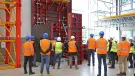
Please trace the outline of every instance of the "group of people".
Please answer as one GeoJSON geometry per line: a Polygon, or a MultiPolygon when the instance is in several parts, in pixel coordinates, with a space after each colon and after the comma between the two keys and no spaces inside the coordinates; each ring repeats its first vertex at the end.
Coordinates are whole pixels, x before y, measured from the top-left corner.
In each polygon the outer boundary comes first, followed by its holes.
{"type": "MultiPolygon", "coordinates": [[[[126,35],[127,34],[123,34],[121,35],[122,41],[121,41],[118,43],[111,37],[109,41],[107,41],[104,37],[104,33],[102,30],[99,34],[100,38],[96,40],[95,38],[94,40],[94,34],[90,34],[90,37],[87,42],[88,56],[88,66],[90,66],[91,60],[91,55],[92,57],[92,62],[94,67],[95,65],[95,56],[94,58],[95,51],[97,52],[98,62],[98,75],[96,76],[101,76],[101,65],[103,60],[104,68],[104,76],[107,76],[107,66],[106,61],[107,55],[110,60],[111,64],[112,65],[108,68],[115,68],[115,58],[117,53],[118,58],[120,73],[116,75],[120,76],[124,76],[126,75],[127,65],[127,59],[129,60],[130,64],[129,68],[133,68],[133,62],[132,58],[135,50],[134,49],[133,39],[131,39],[128,41],[127,42],[126,35]],[[124,64],[124,71],[122,68],[122,64],[124,64]]],[[[50,71],[50,55],[52,58],[52,66],[54,70],[55,68],[57,58],[58,60],[58,64],[57,69],[60,69],[61,59],[63,51],[65,46],[63,42],[62,44],[61,37],[54,38],[54,40],[49,40],[48,33],[44,33],[43,35],[43,39],[40,40],[40,44],[41,52],[40,50],[41,58],[40,73],[41,75],[39,76],[43,76],[44,64],[46,64],[46,66],[47,76],[51,76],[50,71]]],[[[34,39],[34,36],[26,36],[26,41],[23,45],[22,48],[24,55],[24,74],[28,74],[27,73],[26,65],[29,60],[29,74],[35,74],[32,70],[32,65],[36,67],[37,67],[36,62],[35,64],[36,58],[36,52],[34,48],[35,47],[33,39],[34,39]]],[[[71,36],[70,40],[68,42],[66,47],[67,47],[69,57],[69,61],[70,69],[72,69],[72,59],[74,56],[75,64],[75,69],[79,69],[77,65],[78,51],[79,47],[76,41],[74,36],[71,36]]]]}
{"type": "MultiPolygon", "coordinates": [[[[63,52],[64,46],[64,45],[61,40],[61,37],[57,37],[57,39],[55,36],[54,40],[49,40],[49,38],[48,33],[44,33],[43,35],[43,39],[41,39],[39,43],[40,43],[41,52],[40,50],[41,58],[40,73],[41,75],[39,76],[43,76],[44,64],[46,64],[46,66],[47,76],[51,76],[50,71],[50,57],[52,57],[52,66],[54,70],[55,68],[57,58],[58,60],[58,64],[57,69],[60,69],[61,60],[63,52]]],[[[37,46],[34,44],[34,36],[26,36],[26,41],[23,45],[22,48],[24,55],[24,74],[27,74],[28,73],[27,70],[26,66],[28,61],[29,61],[29,72],[30,76],[31,74],[35,74],[36,73],[32,71],[32,64],[35,67],[37,67],[36,62],[36,50],[37,49],[33,48],[37,46]]],[[[72,59],[74,56],[75,62],[75,69],[79,69],[77,65],[77,57],[78,53],[77,49],[78,51],[78,46],[75,40],[75,37],[73,36],[71,36],[71,38],[66,47],[68,48],[69,60],[70,69],[72,69],[72,59]]]]}
{"type": "MultiPolygon", "coordinates": [[[[94,55],[95,51],[97,52],[98,62],[98,75],[96,76],[101,76],[101,65],[103,60],[104,68],[104,76],[107,76],[107,65],[106,60],[108,56],[109,61],[109,65],[110,64],[112,65],[108,68],[112,69],[115,69],[115,61],[116,59],[119,64],[119,67],[120,73],[116,74],[119,76],[126,76],[127,66],[127,60],[129,60],[130,66],[127,68],[133,68],[134,64],[133,63],[133,59],[135,51],[133,42],[133,38],[129,38],[129,42],[126,38],[126,34],[125,33],[121,35],[122,40],[118,43],[117,44],[117,40],[116,42],[112,36],[108,41],[104,38],[103,39],[104,35],[104,32],[102,31],[99,33],[100,37],[98,40],[96,40],[92,37],[94,37],[94,34],[90,34],[90,37],[87,42],[88,56],[88,66],[90,66],[91,57],[92,55],[92,62],[94,67],[95,65],[95,60],[94,55]],[[124,64],[124,71],[122,65],[124,64]]],[[[133,75],[135,76],[135,74],[133,75]]]]}

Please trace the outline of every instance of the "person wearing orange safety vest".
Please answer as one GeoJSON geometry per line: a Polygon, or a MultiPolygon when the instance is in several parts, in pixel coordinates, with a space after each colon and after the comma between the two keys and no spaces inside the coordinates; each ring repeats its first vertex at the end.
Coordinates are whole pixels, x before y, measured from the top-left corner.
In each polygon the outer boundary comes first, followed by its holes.
{"type": "Polygon", "coordinates": [[[35,74],[32,70],[32,62],[34,54],[34,49],[30,39],[31,39],[30,36],[26,36],[26,41],[22,46],[22,48],[24,56],[24,74],[27,74],[27,67],[26,69],[27,65],[28,60],[29,62],[29,74],[32,75],[30,74],[35,74]]]}
{"type": "Polygon", "coordinates": [[[68,43],[68,49],[69,57],[69,61],[70,69],[72,69],[72,59],[74,56],[75,64],[75,68],[76,70],[79,69],[77,65],[78,65],[77,62],[77,58],[78,50],[78,46],[75,40],[75,37],[73,36],[71,36],[71,39],[68,43]]]}
{"type": "Polygon", "coordinates": [[[107,76],[107,66],[106,61],[107,47],[107,40],[103,38],[104,36],[104,32],[102,31],[100,32],[99,33],[100,37],[96,42],[96,46],[98,57],[98,75],[96,76],[101,76],[101,67],[102,61],[103,59],[104,69],[104,76],[107,76]]]}
{"type": "Polygon", "coordinates": [[[96,40],[93,38],[94,34],[90,34],[90,37],[87,42],[88,54],[88,66],[90,66],[91,56],[92,55],[93,66],[95,66],[95,59],[94,55],[95,55],[96,44],[96,40]]]}
{"type": "Polygon", "coordinates": [[[55,39],[51,40],[52,46],[51,54],[52,60],[51,59],[53,69],[54,69],[55,61],[55,53],[54,48],[57,38],[58,37],[54,37],[54,38],[55,39]]]}
{"type": "Polygon", "coordinates": [[[41,62],[40,73],[41,75],[39,76],[43,76],[44,64],[46,64],[46,66],[47,76],[51,76],[50,73],[50,55],[52,47],[51,41],[48,39],[48,33],[44,33],[43,37],[45,38],[41,40],[40,40],[41,54],[40,52],[41,56],[41,62]]]}
{"type": "Polygon", "coordinates": [[[129,55],[130,49],[130,44],[126,39],[126,34],[123,34],[121,35],[122,39],[123,40],[118,43],[118,51],[117,52],[119,64],[120,73],[116,75],[122,76],[126,76],[127,66],[127,59],[129,55]],[[124,64],[124,72],[123,69],[122,70],[123,66],[122,68],[123,65],[124,64]]]}
{"type": "Polygon", "coordinates": [[[127,68],[133,68],[133,54],[135,54],[134,43],[133,42],[133,38],[131,38],[133,37],[129,38],[130,46],[130,51],[128,59],[129,59],[130,66],[127,68]]]}

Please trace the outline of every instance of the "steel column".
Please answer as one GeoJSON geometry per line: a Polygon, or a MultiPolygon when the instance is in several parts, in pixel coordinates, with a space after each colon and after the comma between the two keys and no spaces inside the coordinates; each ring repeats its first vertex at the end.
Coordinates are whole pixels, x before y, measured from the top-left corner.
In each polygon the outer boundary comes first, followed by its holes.
{"type": "Polygon", "coordinates": [[[21,0],[16,0],[16,68],[20,68],[21,66],[20,59],[20,55],[21,47],[20,49],[21,43],[21,24],[22,26],[21,17],[21,0]]]}

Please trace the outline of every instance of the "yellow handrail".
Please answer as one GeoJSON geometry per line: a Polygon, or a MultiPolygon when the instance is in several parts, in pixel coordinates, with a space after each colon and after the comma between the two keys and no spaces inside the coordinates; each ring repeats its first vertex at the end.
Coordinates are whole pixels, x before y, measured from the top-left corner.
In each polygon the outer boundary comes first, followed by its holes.
{"type": "Polygon", "coordinates": [[[16,17],[13,17],[11,13],[6,6],[5,4],[4,6],[5,8],[13,19],[15,21],[16,21],[15,18],[16,17]]]}
{"type": "Polygon", "coordinates": [[[13,63],[15,64],[15,62],[11,55],[6,47],[5,46],[6,51],[10,57],[13,63]]]}
{"type": "Polygon", "coordinates": [[[1,52],[0,51],[0,55],[5,62],[5,59],[1,52]]]}

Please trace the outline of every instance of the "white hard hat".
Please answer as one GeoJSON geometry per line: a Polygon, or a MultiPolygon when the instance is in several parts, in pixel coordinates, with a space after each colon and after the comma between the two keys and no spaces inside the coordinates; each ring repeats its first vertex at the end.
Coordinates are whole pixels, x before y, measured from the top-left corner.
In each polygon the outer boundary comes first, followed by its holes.
{"type": "Polygon", "coordinates": [[[61,37],[59,37],[58,36],[57,41],[61,41],[61,37]]]}
{"type": "Polygon", "coordinates": [[[120,36],[122,37],[126,37],[127,35],[126,34],[124,35],[124,34],[120,36]]]}
{"type": "Polygon", "coordinates": [[[72,36],[71,35],[71,39],[74,39],[76,37],[72,36]]]}
{"type": "Polygon", "coordinates": [[[128,38],[131,40],[133,40],[133,37],[128,38]]]}

